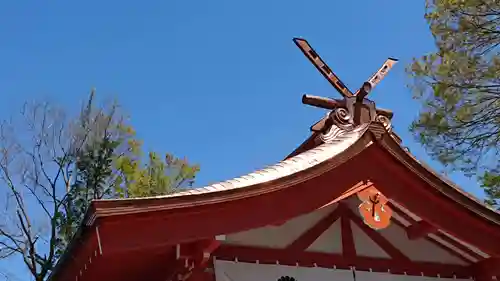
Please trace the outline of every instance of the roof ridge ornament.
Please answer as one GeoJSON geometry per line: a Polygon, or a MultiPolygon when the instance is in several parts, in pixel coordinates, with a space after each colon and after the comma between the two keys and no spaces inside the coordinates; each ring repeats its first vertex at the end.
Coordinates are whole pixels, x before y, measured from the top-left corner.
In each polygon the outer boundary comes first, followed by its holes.
{"type": "MultiPolygon", "coordinates": [[[[293,38],[294,42],[309,60],[341,95],[343,99],[333,99],[308,95],[303,95],[302,102],[305,104],[331,110],[324,118],[312,126],[311,130],[321,133],[320,138],[323,142],[332,142],[347,131],[350,131],[363,125],[367,125],[372,122],[376,122],[381,123],[388,132],[392,131],[391,119],[393,115],[392,111],[377,108],[375,102],[366,97],[371,91],[386,75],[399,60],[392,58],[388,58],[379,70],[376,72],[353,94],[341,80],[321,58],[318,54],[305,39],[297,38],[293,38]]],[[[362,202],[358,207],[359,212],[365,223],[370,227],[377,230],[385,228],[389,226],[392,215],[392,209],[387,205],[388,199],[382,193],[373,186],[371,186],[357,193],[358,197],[362,202]]]]}
{"type": "Polygon", "coordinates": [[[372,75],[354,94],[348,88],[323,60],[305,39],[297,38],[293,38],[294,42],[309,60],[341,95],[344,99],[333,99],[308,95],[303,95],[302,102],[305,104],[330,110],[327,116],[312,126],[311,130],[325,134],[331,135],[331,129],[338,130],[338,129],[349,130],[361,124],[372,122],[381,122],[388,131],[392,130],[391,119],[393,115],[392,111],[377,108],[375,102],[366,97],[371,91],[386,75],[398,61],[396,58],[388,58],[379,70],[372,75]]]}

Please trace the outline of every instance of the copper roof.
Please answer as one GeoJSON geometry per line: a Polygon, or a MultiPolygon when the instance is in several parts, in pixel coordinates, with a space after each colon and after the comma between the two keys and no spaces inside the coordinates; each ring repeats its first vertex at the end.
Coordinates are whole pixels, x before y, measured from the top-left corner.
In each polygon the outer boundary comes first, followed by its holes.
{"type": "Polygon", "coordinates": [[[307,169],[334,157],[348,148],[353,144],[365,133],[370,124],[364,124],[350,131],[341,131],[333,138],[314,148],[305,151],[297,155],[279,162],[276,164],[249,173],[245,175],[228,180],[198,188],[194,188],[171,194],[151,197],[115,199],[105,199],[99,201],[130,200],[143,200],[164,198],[200,194],[243,188],[254,185],[278,179],[307,169]]]}

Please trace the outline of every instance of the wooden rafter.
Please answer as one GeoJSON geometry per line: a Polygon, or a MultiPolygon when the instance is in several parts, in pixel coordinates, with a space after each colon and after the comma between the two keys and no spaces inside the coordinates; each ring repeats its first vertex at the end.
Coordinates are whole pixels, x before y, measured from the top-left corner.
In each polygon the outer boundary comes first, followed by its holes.
{"type": "Polygon", "coordinates": [[[292,39],[295,43],[303,53],[318,70],[330,83],[335,89],[345,97],[352,97],[353,94],[347,87],[339,78],[329,67],[305,39],[297,38],[292,39]]]}
{"type": "Polygon", "coordinates": [[[319,55],[312,47],[307,40],[300,38],[293,38],[294,42],[309,60],[317,69],[330,83],[344,98],[348,98],[356,96],[361,100],[365,98],[369,91],[373,89],[387,74],[398,61],[396,58],[388,58],[380,68],[364,83],[362,87],[353,94],[348,88],[323,60],[319,55]]]}
{"type": "Polygon", "coordinates": [[[411,239],[412,236],[415,240],[420,238],[425,239],[434,245],[438,247],[452,255],[468,263],[473,262],[473,261],[464,256],[460,253],[446,245],[429,237],[428,234],[432,233],[453,247],[465,253],[471,257],[475,260],[482,260],[483,257],[462,244],[457,242],[445,235],[439,232],[435,228],[431,229],[427,232],[419,230],[412,230],[413,225],[428,224],[428,223],[421,221],[419,222],[414,219],[403,211],[398,208],[395,204],[389,204],[398,215],[411,224],[410,226],[406,226],[396,220],[392,220],[405,230],[409,239],[411,239]],[[414,232],[420,232],[420,235],[415,234],[414,232]]]}
{"type": "Polygon", "coordinates": [[[167,280],[176,281],[188,281],[186,280],[194,281],[203,280],[204,271],[210,263],[210,258],[212,254],[220,245],[220,241],[213,239],[204,239],[189,243],[176,245],[176,258],[175,265],[169,273],[167,280]]]}
{"type": "Polygon", "coordinates": [[[342,252],[344,257],[347,258],[352,258],[357,256],[354,239],[352,231],[351,224],[350,220],[346,217],[345,216],[341,218],[341,230],[342,248],[342,252]]]}
{"type": "MultiPolygon", "coordinates": [[[[367,122],[375,121],[377,116],[383,112],[377,109],[374,102],[365,98],[370,92],[387,74],[397,62],[399,60],[392,58],[388,58],[380,68],[367,80],[363,84],[354,94],[348,88],[311,46],[307,40],[299,38],[292,39],[302,52],[316,68],[342,96],[344,100],[335,100],[319,97],[307,95],[303,95],[302,103],[331,110],[342,107],[346,109],[349,113],[349,123],[358,125],[367,122]]],[[[311,127],[312,131],[319,132],[327,128],[328,118],[324,118],[311,127]]],[[[383,115],[390,119],[392,116],[392,111],[387,114],[385,112],[383,115]]]]}
{"type": "MultiPolygon", "coordinates": [[[[470,263],[471,261],[459,253],[450,248],[449,247],[442,244],[431,238],[426,236],[420,239],[424,239],[429,242],[433,245],[437,247],[455,257],[467,263],[470,263]]],[[[392,222],[399,226],[401,228],[405,231],[407,230],[408,226],[406,226],[402,223],[395,219],[392,222]]]]}
{"type": "Polygon", "coordinates": [[[415,240],[420,238],[425,237],[429,234],[436,233],[437,229],[436,228],[425,221],[421,221],[412,223],[413,224],[406,229],[407,237],[411,240],[415,240]]]}
{"type": "MultiPolygon", "coordinates": [[[[435,235],[442,240],[456,248],[477,260],[481,260],[485,258],[484,257],[467,247],[460,243],[450,238],[446,235],[439,232],[438,231],[435,235]]],[[[452,250],[453,252],[453,249],[449,249],[452,250]]],[[[449,248],[446,246],[445,246],[445,247],[449,248]]]]}
{"type": "Polygon", "coordinates": [[[475,280],[481,281],[485,281],[498,280],[498,277],[500,277],[500,258],[489,258],[470,266],[470,270],[472,270],[475,274],[475,280]]]}
{"type": "MultiPolygon", "coordinates": [[[[424,239],[432,244],[453,256],[461,260],[466,263],[471,263],[477,261],[481,259],[477,259],[475,255],[469,255],[472,259],[469,258],[465,256],[448,245],[440,242],[430,237],[426,237],[422,238],[424,239]]],[[[451,246],[455,247],[454,245],[451,246]]]]}
{"type": "Polygon", "coordinates": [[[495,216],[488,217],[490,211],[485,208],[480,210],[468,208],[459,204],[473,204],[456,190],[448,186],[423,166],[406,153],[397,142],[387,135],[382,135],[380,141],[381,149],[366,149],[366,158],[371,160],[373,168],[368,172],[381,191],[400,204],[431,224],[443,230],[464,242],[473,245],[483,252],[491,256],[500,256],[500,243],[493,243],[490,241],[500,241],[499,225],[495,216]],[[460,218],[454,220],[450,218],[460,218]]]}
{"type": "Polygon", "coordinates": [[[412,218],[412,217],[402,210],[395,204],[390,201],[387,204],[401,217],[406,221],[410,223],[414,222],[416,220],[412,218]]]}

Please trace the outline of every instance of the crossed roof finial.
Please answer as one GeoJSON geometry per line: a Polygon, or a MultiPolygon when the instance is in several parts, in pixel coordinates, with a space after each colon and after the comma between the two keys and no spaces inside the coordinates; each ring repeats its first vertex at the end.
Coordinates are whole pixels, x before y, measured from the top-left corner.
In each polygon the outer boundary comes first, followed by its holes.
{"type": "MultiPolygon", "coordinates": [[[[326,109],[333,110],[340,108],[347,110],[347,122],[352,125],[357,125],[377,120],[378,115],[391,119],[393,115],[391,111],[377,108],[374,102],[366,98],[372,89],[382,80],[392,67],[396,64],[398,60],[393,58],[388,58],[380,69],[375,73],[353,94],[334,72],[330,68],[321,58],[305,39],[297,38],[292,39],[310,61],[343,97],[343,99],[339,100],[308,95],[303,95],[302,103],[326,109]]],[[[310,128],[314,131],[320,131],[325,130],[326,120],[322,120],[310,128]]]]}

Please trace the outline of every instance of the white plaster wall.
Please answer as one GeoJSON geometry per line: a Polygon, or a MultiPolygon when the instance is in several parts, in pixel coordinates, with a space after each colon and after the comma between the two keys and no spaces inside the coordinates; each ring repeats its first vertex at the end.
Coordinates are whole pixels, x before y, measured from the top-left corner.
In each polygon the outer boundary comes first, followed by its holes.
{"type": "Polygon", "coordinates": [[[351,227],[353,234],[356,252],[358,256],[372,257],[381,258],[390,258],[388,254],[384,251],[368,236],[358,227],[355,223],[351,222],[351,227]]]}
{"type": "Polygon", "coordinates": [[[342,253],[342,249],[340,219],[332,225],[309,246],[307,250],[309,252],[335,253],[342,253]]]}
{"type": "MultiPolygon", "coordinates": [[[[294,241],[323,218],[335,209],[337,204],[322,208],[311,213],[294,218],[279,226],[268,226],[264,227],[227,235],[224,243],[258,247],[277,248],[284,248],[294,241]]],[[[410,259],[414,261],[434,262],[451,264],[466,265],[467,263],[446,251],[437,245],[428,240],[423,238],[414,240],[409,240],[404,229],[393,222],[388,228],[377,231],[410,259]]],[[[340,221],[339,219],[306,249],[311,252],[333,253],[342,254],[342,249],[340,221]]],[[[391,258],[385,252],[360,229],[355,224],[351,222],[356,251],[359,256],[386,258],[391,258]]],[[[346,200],[352,211],[359,216],[359,213],[357,208],[360,202],[355,195],[346,200]]]]}
{"type": "Polygon", "coordinates": [[[466,265],[466,263],[460,259],[437,246],[424,238],[412,240],[407,238],[406,231],[399,226],[392,223],[388,228],[381,230],[380,233],[405,255],[413,261],[417,261],[434,262],[451,264],[466,265]]]}
{"type": "Polygon", "coordinates": [[[267,226],[242,232],[230,234],[227,235],[225,243],[241,245],[275,248],[284,248],[298,238],[303,233],[313,226],[336,208],[336,205],[332,205],[320,209],[308,214],[294,218],[279,226],[267,226]]]}

